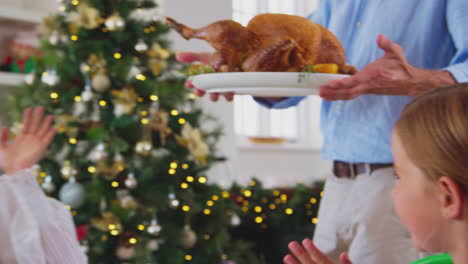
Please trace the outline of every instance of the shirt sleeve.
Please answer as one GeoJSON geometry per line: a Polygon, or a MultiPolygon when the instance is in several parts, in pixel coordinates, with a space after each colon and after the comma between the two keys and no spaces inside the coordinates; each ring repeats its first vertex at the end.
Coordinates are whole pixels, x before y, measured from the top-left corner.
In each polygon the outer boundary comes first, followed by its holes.
{"type": "Polygon", "coordinates": [[[87,263],[87,259],[78,242],[71,215],[64,205],[54,199],[48,198],[39,187],[36,181],[33,169],[27,169],[14,174],[0,176],[0,238],[2,249],[2,253],[0,257],[0,263],[43,264],[56,264],[63,263],[82,264],[87,263]],[[3,256],[3,249],[7,249],[8,253],[3,256]]]}
{"type": "Polygon", "coordinates": [[[468,82],[468,9],[468,1],[464,0],[447,0],[447,7],[446,16],[448,28],[455,46],[456,48],[456,53],[449,66],[443,69],[451,73],[458,83],[468,82]]]}

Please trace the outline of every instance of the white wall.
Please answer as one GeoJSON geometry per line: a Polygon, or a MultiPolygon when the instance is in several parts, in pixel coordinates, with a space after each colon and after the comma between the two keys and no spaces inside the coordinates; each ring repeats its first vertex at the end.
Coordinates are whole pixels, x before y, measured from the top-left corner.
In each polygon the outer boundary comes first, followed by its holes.
{"type": "MultiPolygon", "coordinates": [[[[318,150],[303,149],[295,150],[270,150],[250,148],[238,148],[235,143],[233,105],[225,102],[212,103],[205,98],[201,102],[206,111],[217,116],[222,120],[225,130],[225,135],[219,144],[220,154],[227,156],[229,160],[227,164],[219,165],[210,172],[210,179],[225,185],[233,180],[246,184],[252,176],[259,178],[268,187],[294,184],[298,181],[309,183],[317,179],[324,179],[330,172],[330,162],[324,161],[319,157],[318,150]]],[[[163,4],[166,14],[182,23],[192,27],[200,27],[221,19],[230,19],[232,15],[232,5],[231,0],[166,0],[163,4]]],[[[174,33],[170,35],[174,44],[173,48],[177,51],[212,51],[211,47],[201,40],[193,40],[187,41],[174,33]]]]}

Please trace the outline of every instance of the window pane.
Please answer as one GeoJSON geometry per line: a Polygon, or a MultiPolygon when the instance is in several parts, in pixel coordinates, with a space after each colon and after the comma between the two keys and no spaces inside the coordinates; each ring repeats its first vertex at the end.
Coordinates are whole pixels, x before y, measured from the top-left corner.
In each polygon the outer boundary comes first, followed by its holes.
{"type": "Polygon", "coordinates": [[[249,136],[259,136],[260,132],[259,117],[259,111],[260,109],[258,103],[254,102],[251,96],[235,96],[234,101],[234,108],[235,126],[236,134],[240,135],[249,136]]]}
{"type": "Polygon", "coordinates": [[[298,136],[297,110],[296,106],[291,108],[278,110],[270,110],[270,136],[277,137],[285,137],[292,140],[296,139],[298,136]]]}

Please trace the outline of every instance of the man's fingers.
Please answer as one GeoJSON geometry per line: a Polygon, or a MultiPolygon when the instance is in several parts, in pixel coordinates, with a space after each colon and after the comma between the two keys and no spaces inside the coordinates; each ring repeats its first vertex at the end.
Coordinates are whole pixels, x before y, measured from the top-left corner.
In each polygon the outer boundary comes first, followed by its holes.
{"type": "Polygon", "coordinates": [[[377,39],[377,44],[379,47],[379,48],[383,50],[387,53],[394,54],[399,56],[402,55],[403,51],[402,47],[399,45],[393,42],[385,36],[382,34],[380,34],[377,39]]]}
{"type": "Polygon", "coordinates": [[[230,92],[232,93],[228,93],[224,94],[224,96],[226,100],[226,101],[231,102],[233,101],[234,97],[234,93],[230,92]]]}
{"type": "Polygon", "coordinates": [[[301,264],[291,255],[290,254],[286,255],[283,259],[283,263],[286,264],[301,264]]]}
{"type": "Polygon", "coordinates": [[[40,138],[44,137],[51,128],[51,125],[54,119],[55,118],[51,115],[48,115],[44,120],[39,130],[38,131],[37,136],[40,138]]]}
{"type": "Polygon", "coordinates": [[[219,93],[210,93],[210,100],[214,102],[218,101],[219,97],[219,93]]]}
{"type": "Polygon", "coordinates": [[[190,89],[196,88],[195,87],[191,81],[190,80],[186,80],[185,83],[185,87],[186,87],[190,89]]]}
{"type": "Polygon", "coordinates": [[[29,133],[33,134],[37,132],[42,121],[43,116],[45,109],[45,108],[41,106],[42,107],[36,107],[33,112],[31,120],[31,126],[29,129],[29,133]]]}
{"type": "Polygon", "coordinates": [[[313,261],[307,251],[298,243],[294,241],[294,242],[289,243],[288,247],[292,254],[298,259],[300,263],[305,264],[317,264],[317,263],[313,261]]]}
{"type": "Polygon", "coordinates": [[[195,93],[196,95],[202,97],[200,96],[204,96],[206,92],[203,90],[196,88],[195,89],[195,93]]]}
{"type": "Polygon", "coordinates": [[[185,52],[178,52],[176,55],[176,60],[178,60],[180,62],[190,63],[193,62],[201,62],[208,65],[211,59],[212,55],[211,53],[201,52],[203,53],[185,52]]]}
{"type": "Polygon", "coordinates": [[[26,134],[29,133],[31,125],[32,111],[32,109],[30,108],[28,108],[24,110],[23,113],[22,125],[23,127],[20,133],[26,134]]]}
{"type": "Polygon", "coordinates": [[[5,149],[7,146],[9,134],[9,132],[8,128],[1,128],[0,131],[0,149],[5,149]]]}
{"type": "Polygon", "coordinates": [[[343,264],[352,264],[352,263],[349,258],[348,254],[345,252],[343,253],[341,253],[340,258],[340,263],[343,264]]]}
{"type": "Polygon", "coordinates": [[[348,89],[359,84],[359,80],[356,75],[349,77],[332,81],[327,85],[326,86],[336,89],[348,89]]]}

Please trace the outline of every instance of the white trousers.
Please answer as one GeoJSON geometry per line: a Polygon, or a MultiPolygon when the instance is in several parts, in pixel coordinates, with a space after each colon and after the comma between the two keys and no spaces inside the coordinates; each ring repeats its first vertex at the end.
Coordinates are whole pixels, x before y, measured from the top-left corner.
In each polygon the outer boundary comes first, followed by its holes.
{"type": "Polygon", "coordinates": [[[352,179],[338,178],[334,176],[327,180],[319,211],[318,221],[314,235],[314,243],[336,263],[339,263],[339,255],[343,252],[348,252],[351,262],[359,264],[407,264],[418,259],[420,255],[413,246],[409,234],[394,211],[391,197],[391,193],[396,181],[392,167],[377,170],[372,173],[363,173],[352,179]]]}

